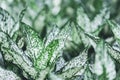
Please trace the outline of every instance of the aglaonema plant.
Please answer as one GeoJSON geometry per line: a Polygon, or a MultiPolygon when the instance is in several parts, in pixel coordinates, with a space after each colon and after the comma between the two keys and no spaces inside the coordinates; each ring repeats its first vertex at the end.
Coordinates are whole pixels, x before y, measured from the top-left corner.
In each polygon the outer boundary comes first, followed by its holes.
{"type": "MultiPolygon", "coordinates": [[[[1,8],[0,9],[0,50],[2,54],[6,68],[10,70],[17,74],[20,77],[14,78],[20,80],[23,78],[23,77],[27,79],[38,80],[42,80],[46,79],[49,74],[49,78],[55,80],[54,78],[56,77],[61,80],[68,79],[75,75],[77,73],[81,71],[87,60],[87,49],[86,49],[78,56],[68,62],[64,63],[66,64],[56,73],[52,71],[55,67],[56,60],[60,57],[60,52],[64,47],[64,45],[67,39],[70,35],[71,28],[69,22],[67,26],[62,29],[61,29],[56,26],[54,26],[52,30],[49,32],[44,40],[42,40],[37,32],[30,26],[23,22],[21,22],[25,12],[25,8],[23,11],[22,10],[17,21],[15,21],[13,17],[5,10],[1,8]],[[21,75],[18,74],[20,70],[21,74],[20,72],[21,75]],[[10,63],[10,65],[8,64],[7,66],[7,63],[10,63]],[[80,61],[82,62],[79,62],[80,61]]],[[[8,77],[7,74],[6,76],[2,76],[2,79],[4,79],[8,77]]],[[[17,76],[12,74],[10,75],[13,75],[15,77],[17,76]]],[[[3,71],[5,70],[0,70],[3,71]]]]}
{"type": "MultiPolygon", "coordinates": [[[[114,21],[108,20],[110,15],[109,9],[105,7],[98,10],[98,14],[91,19],[89,17],[87,12],[86,14],[84,10],[81,6],[76,9],[75,10],[75,16],[69,21],[65,21],[60,19],[56,19],[55,18],[56,22],[60,22],[63,26],[52,25],[48,25],[48,23],[52,23],[53,19],[52,19],[51,15],[46,15],[46,13],[39,13],[40,14],[44,14],[46,23],[43,24],[47,25],[44,27],[49,27],[50,30],[47,31],[47,33],[43,39],[37,31],[33,29],[35,24],[35,22],[32,26],[26,25],[28,24],[23,21],[24,14],[26,13],[26,7],[25,9],[21,11],[17,20],[10,15],[7,11],[1,8],[0,9],[0,54],[2,54],[2,61],[3,66],[0,67],[0,79],[23,80],[25,79],[30,80],[78,80],[82,79],[87,80],[119,80],[119,76],[120,70],[116,67],[116,64],[119,65],[120,59],[120,40],[120,34],[119,29],[120,31],[120,26],[114,21]],[[104,39],[105,34],[103,32],[101,36],[101,33],[104,29],[106,34],[110,30],[113,34],[113,35],[104,39]],[[70,54],[65,55],[65,49],[70,54]],[[107,32],[106,28],[110,29],[109,30],[107,32]],[[119,70],[119,71],[116,71],[116,68],[119,70]],[[69,49],[70,47],[70,51],[68,49],[69,49]],[[7,75],[10,74],[9,76],[7,75]]],[[[59,14],[56,16],[60,17],[59,14]]],[[[50,11],[47,12],[50,13],[50,11]]]]}
{"type": "MultiPolygon", "coordinates": [[[[0,26],[1,28],[1,50],[5,59],[6,60],[10,62],[11,62],[19,67],[25,73],[27,78],[30,79],[28,78],[37,79],[35,78],[39,75],[40,71],[46,68],[47,68],[48,64],[49,66],[50,64],[49,62],[53,54],[56,49],[57,47],[58,49],[59,42],[56,38],[56,40],[53,40],[46,45],[48,46],[45,46],[41,40],[36,32],[29,26],[19,20],[15,23],[13,19],[9,14],[9,13],[4,10],[1,7],[1,14],[0,12],[1,18],[0,26]],[[21,49],[26,45],[26,50],[21,49]],[[19,39],[18,41],[17,43],[17,39],[19,39]],[[8,24],[7,22],[8,20],[8,24]]],[[[19,18],[21,19],[23,15],[23,13],[22,11],[19,18]]],[[[46,76],[45,74],[44,76],[46,76]]],[[[42,80],[42,77],[41,78],[42,80]]]]}

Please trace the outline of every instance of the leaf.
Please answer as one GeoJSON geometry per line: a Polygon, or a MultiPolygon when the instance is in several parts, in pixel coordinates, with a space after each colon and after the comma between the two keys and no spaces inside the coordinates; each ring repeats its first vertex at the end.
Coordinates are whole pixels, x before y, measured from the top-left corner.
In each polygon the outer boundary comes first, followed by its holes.
{"type": "Polygon", "coordinates": [[[20,36],[20,27],[21,23],[26,11],[27,7],[26,7],[20,12],[19,16],[19,20],[18,18],[17,23],[16,21],[13,27],[14,28],[11,32],[10,35],[13,39],[14,40],[16,41],[17,37],[20,36]]]}
{"type": "Polygon", "coordinates": [[[20,77],[19,77],[14,73],[11,71],[6,70],[0,67],[0,79],[3,80],[21,80],[20,77]]]}
{"type": "Polygon", "coordinates": [[[58,77],[58,76],[53,73],[49,73],[49,79],[52,80],[64,80],[58,77]]]}
{"type": "Polygon", "coordinates": [[[91,27],[91,32],[95,32],[95,31],[100,29],[101,31],[102,27],[101,25],[103,25],[108,18],[109,20],[110,13],[107,8],[103,8],[100,12],[101,13],[97,14],[93,20],[92,22],[91,20],[91,24],[90,27],[91,25],[90,29],[91,27]]]}
{"type": "Polygon", "coordinates": [[[10,61],[11,62],[17,66],[22,70],[24,71],[33,78],[35,78],[37,74],[36,70],[32,67],[32,63],[30,61],[27,56],[25,56],[23,51],[20,49],[18,47],[15,43],[16,42],[12,41],[12,39],[6,34],[2,32],[0,32],[0,37],[1,41],[0,42],[1,46],[0,47],[1,47],[1,51],[2,51],[6,60],[6,61],[10,61]]]}
{"type": "Polygon", "coordinates": [[[116,40],[111,47],[114,49],[112,50],[115,50],[119,52],[120,52],[120,45],[116,40]]]}
{"type": "Polygon", "coordinates": [[[120,28],[120,27],[116,22],[108,20],[107,22],[114,34],[116,42],[115,40],[115,42],[112,46],[112,47],[108,45],[107,44],[108,50],[110,55],[119,62],[120,62],[120,55],[119,51],[120,39],[120,30],[119,32],[120,28]]]}
{"type": "Polygon", "coordinates": [[[100,40],[100,43],[99,41],[95,49],[96,54],[95,57],[95,66],[94,64],[95,73],[99,76],[103,74],[106,74],[106,77],[110,80],[116,79],[115,78],[116,76],[115,65],[109,54],[108,54],[106,45],[103,40],[100,40]]]}
{"type": "Polygon", "coordinates": [[[72,31],[70,31],[70,37],[73,39],[70,41],[74,41],[77,45],[78,44],[81,42],[81,37],[78,37],[82,35],[80,34],[83,34],[82,30],[78,29],[78,25],[72,22],[71,21],[70,27],[71,25],[72,31]]]}
{"type": "Polygon", "coordinates": [[[20,13],[19,18],[19,22],[22,22],[22,20],[25,14],[27,7],[27,5],[20,13]]]}
{"type": "Polygon", "coordinates": [[[120,63],[120,52],[116,50],[109,45],[107,43],[106,47],[107,45],[108,52],[110,55],[120,63]]]}
{"type": "Polygon", "coordinates": [[[45,41],[45,47],[49,45],[53,40],[57,39],[58,35],[60,31],[57,25],[55,25],[52,29],[47,35],[45,41]]]}
{"type": "Polygon", "coordinates": [[[94,68],[95,66],[94,70],[95,68],[95,72],[99,77],[103,72],[103,66],[104,64],[102,60],[104,59],[104,54],[106,54],[105,48],[103,44],[104,44],[102,40],[99,42],[98,43],[98,44],[95,49],[96,54],[95,57],[95,63],[94,68]],[[102,49],[102,50],[101,51],[101,49],[102,49]]]}
{"type": "Polygon", "coordinates": [[[85,69],[85,64],[87,60],[87,49],[85,49],[81,54],[70,61],[64,66],[61,73],[58,73],[58,77],[59,76],[64,79],[69,78],[70,78],[79,72],[83,72],[81,71],[85,69]]]}
{"type": "MultiPolygon", "coordinates": [[[[51,64],[55,64],[56,59],[60,56],[59,55],[58,53],[60,53],[64,47],[64,46],[67,42],[67,41],[69,38],[71,34],[71,27],[69,21],[63,28],[59,28],[55,30],[57,31],[51,32],[52,33],[57,32],[56,37],[55,35],[53,40],[56,39],[60,40],[59,41],[59,45],[53,54],[50,61],[51,64]]],[[[51,35],[50,39],[52,37],[51,35]]]]}
{"type": "Polygon", "coordinates": [[[56,62],[56,66],[55,71],[56,72],[63,68],[65,65],[66,64],[64,59],[61,55],[60,58],[59,56],[56,62]]]}
{"type": "Polygon", "coordinates": [[[94,69],[93,68],[93,72],[90,68],[90,65],[87,65],[86,69],[83,75],[84,75],[84,80],[95,80],[95,76],[94,78],[95,74],[93,73],[94,69]]]}
{"type": "Polygon", "coordinates": [[[85,33],[85,35],[89,37],[89,43],[94,47],[92,48],[96,48],[97,44],[99,43],[101,39],[100,38],[93,35],[89,33],[85,33]]]}
{"type": "Polygon", "coordinates": [[[53,40],[48,46],[43,49],[41,53],[37,59],[35,67],[39,70],[45,69],[50,63],[49,63],[52,56],[53,56],[54,52],[57,48],[59,45],[59,40],[53,40]]]}
{"type": "Polygon", "coordinates": [[[1,8],[0,9],[0,30],[1,30],[6,33],[10,35],[11,35],[11,31],[14,30],[14,26],[15,22],[12,16],[5,10],[1,8]]]}
{"type": "Polygon", "coordinates": [[[88,41],[86,34],[85,36],[85,31],[81,26],[77,25],[74,27],[76,27],[78,35],[79,35],[79,39],[80,37],[82,44],[83,42],[85,46],[89,44],[89,39],[88,41]]]}
{"type": "Polygon", "coordinates": [[[45,69],[40,71],[38,76],[37,76],[36,80],[45,80],[46,77],[50,70],[50,68],[49,67],[45,68],[45,69]]]}
{"type": "Polygon", "coordinates": [[[83,8],[79,8],[77,11],[77,22],[80,27],[81,25],[81,29],[82,27],[85,32],[90,32],[88,33],[94,32],[98,30],[102,30],[98,28],[102,28],[100,27],[104,22],[105,20],[109,19],[109,12],[107,8],[102,9],[100,13],[96,15],[92,21],[91,22],[88,16],[84,11],[83,8]]]}
{"type": "MultiPolygon", "coordinates": [[[[47,35],[44,41],[45,41],[44,44],[45,42],[45,47],[46,47],[53,41],[57,39],[58,39],[58,35],[60,31],[60,30],[56,24],[52,29],[47,35]]],[[[56,49],[55,51],[57,52],[54,52],[50,60],[51,65],[52,63],[56,63],[52,61],[55,61],[56,58],[58,53],[58,47],[59,49],[61,45],[60,42],[60,38],[59,41],[59,45],[56,49]]],[[[64,45],[64,44],[63,43],[63,45],[64,45]]]]}
{"type": "Polygon", "coordinates": [[[77,21],[78,25],[82,27],[86,32],[90,32],[91,31],[90,20],[88,16],[84,11],[82,7],[80,7],[77,11],[77,21]]]}
{"type": "Polygon", "coordinates": [[[27,56],[28,55],[34,62],[36,58],[38,58],[39,54],[40,56],[43,48],[43,46],[42,41],[38,35],[38,33],[36,32],[29,26],[24,23],[21,22],[20,25],[22,26],[20,27],[26,43],[26,52],[25,50],[27,56]]]}
{"type": "Polygon", "coordinates": [[[10,31],[10,35],[16,42],[16,37],[20,36],[19,35],[18,33],[20,30],[20,23],[21,23],[26,11],[26,7],[20,12],[19,16],[19,20],[18,18],[17,22],[15,22],[15,23],[11,32],[10,31]]]}
{"type": "Polygon", "coordinates": [[[87,36],[90,37],[90,38],[94,44],[92,45],[95,51],[96,55],[95,56],[95,60],[94,69],[95,73],[99,76],[105,73],[106,75],[107,73],[106,77],[110,79],[114,79],[116,75],[115,66],[114,62],[113,61],[107,51],[107,46],[106,48],[107,43],[106,43],[101,39],[92,35],[86,33],[87,36]],[[106,70],[106,72],[103,71],[106,70]],[[114,73],[111,73],[112,72],[114,73]]]}
{"type": "Polygon", "coordinates": [[[86,63],[87,59],[87,50],[84,50],[80,55],[69,61],[67,65],[66,64],[62,71],[66,71],[68,69],[75,67],[80,67],[84,65],[86,63]]]}
{"type": "Polygon", "coordinates": [[[107,22],[114,34],[115,38],[119,43],[120,45],[120,30],[119,32],[120,28],[120,27],[116,22],[108,20],[107,22]]]}

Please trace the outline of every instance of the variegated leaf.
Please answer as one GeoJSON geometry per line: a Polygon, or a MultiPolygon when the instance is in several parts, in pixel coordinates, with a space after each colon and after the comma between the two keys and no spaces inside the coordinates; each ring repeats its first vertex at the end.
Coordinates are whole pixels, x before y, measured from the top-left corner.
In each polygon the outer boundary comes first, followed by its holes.
{"type": "Polygon", "coordinates": [[[39,36],[37,32],[36,32],[29,26],[24,23],[20,23],[21,27],[20,27],[23,34],[24,39],[26,43],[26,52],[25,50],[27,56],[28,55],[31,59],[35,61],[35,59],[37,59],[40,54],[41,56],[42,48],[43,46],[42,41],[39,36]]]}
{"type": "Polygon", "coordinates": [[[14,26],[15,22],[12,16],[5,10],[1,8],[0,9],[0,30],[1,30],[6,33],[10,35],[12,38],[11,31],[13,31],[15,29],[14,26]]]}
{"type": "Polygon", "coordinates": [[[119,32],[120,28],[120,27],[116,22],[108,20],[107,22],[114,34],[115,38],[119,43],[120,45],[120,30],[119,32]]]}
{"type": "Polygon", "coordinates": [[[11,71],[6,70],[0,67],[0,79],[3,80],[21,80],[20,77],[19,77],[14,73],[11,71]]]}
{"type": "Polygon", "coordinates": [[[81,71],[85,69],[85,64],[87,60],[87,49],[85,49],[81,54],[70,61],[67,63],[69,64],[67,64],[63,67],[62,72],[60,75],[58,72],[58,76],[64,79],[69,78],[70,78],[79,72],[83,72],[81,71]]]}
{"type": "Polygon", "coordinates": [[[0,32],[0,37],[1,41],[0,42],[1,46],[1,50],[4,55],[6,61],[9,61],[13,63],[17,66],[22,70],[24,70],[29,76],[30,74],[32,78],[36,78],[35,77],[37,74],[36,70],[32,67],[32,63],[30,61],[27,56],[25,56],[23,51],[20,49],[18,47],[15,43],[16,42],[12,41],[10,37],[6,34],[2,32],[0,32]]]}
{"type": "Polygon", "coordinates": [[[96,51],[95,60],[94,69],[96,74],[99,76],[103,74],[104,72],[104,67],[106,71],[106,73],[104,73],[108,75],[106,77],[110,79],[110,80],[115,78],[116,76],[115,65],[109,54],[108,55],[106,44],[103,40],[99,39],[100,40],[94,39],[92,36],[89,35],[89,37],[91,37],[91,40],[93,38],[93,42],[96,44],[96,47],[94,47],[95,53],[96,51]],[[109,67],[110,66],[112,67],[109,67]],[[111,73],[112,72],[114,73],[111,73]]]}
{"type": "Polygon", "coordinates": [[[51,58],[53,55],[55,51],[59,45],[59,40],[53,40],[48,46],[43,49],[41,53],[37,59],[35,66],[37,69],[42,70],[40,69],[44,69],[51,63],[49,63],[51,58]]]}

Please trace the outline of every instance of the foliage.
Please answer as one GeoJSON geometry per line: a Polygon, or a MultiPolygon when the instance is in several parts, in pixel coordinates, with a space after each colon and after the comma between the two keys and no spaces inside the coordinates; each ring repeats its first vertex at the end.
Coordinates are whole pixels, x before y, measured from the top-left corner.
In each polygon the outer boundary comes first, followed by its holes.
{"type": "Polygon", "coordinates": [[[120,30],[119,19],[119,13],[117,10],[113,10],[113,8],[118,7],[117,3],[120,3],[119,0],[112,0],[108,2],[108,0],[79,0],[68,1],[66,0],[31,0],[27,1],[21,0],[22,1],[16,0],[7,0],[5,1],[0,1],[1,6],[0,9],[0,79],[8,80],[119,80],[120,66],[120,34],[119,30],[120,30]]]}

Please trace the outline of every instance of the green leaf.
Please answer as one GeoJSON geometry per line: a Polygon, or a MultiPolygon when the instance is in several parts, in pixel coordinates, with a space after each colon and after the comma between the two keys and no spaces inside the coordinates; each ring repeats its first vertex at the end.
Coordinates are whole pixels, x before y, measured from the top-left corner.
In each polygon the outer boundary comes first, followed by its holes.
{"type": "Polygon", "coordinates": [[[84,11],[82,7],[80,7],[77,11],[77,22],[79,25],[80,26],[87,32],[90,32],[91,31],[90,20],[88,16],[84,11]]]}
{"type": "Polygon", "coordinates": [[[103,67],[104,63],[102,61],[104,58],[104,54],[106,54],[106,50],[103,44],[105,43],[101,40],[101,41],[98,42],[98,44],[95,49],[96,54],[95,57],[95,66],[94,64],[95,68],[95,72],[99,77],[103,72],[103,67]],[[101,51],[101,49],[102,49],[102,50],[101,51]],[[98,65],[99,65],[99,66],[98,67],[98,65]]]}
{"type": "Polygon", "coordinates": [[[19,20],[17,21],[21,22],[25,14],[27,7],[26,7],[20,12],[19,16],[19,20]]]}
{"type": "Polygon", "coordinates": [[[36,32],[29,26],[24,23],[20,23],[21,27],[20,27],[24,38],[26,43],[26,52],[25,50],[26,54],[27,55],[34,61],[38,58],[39,54],[40,56],[43,48],[43,46],[42,41],[39,36],[37,32],[36,32]]]}
{"type": "Polygon", "coordinates": [[[11,30],[12,32],[15,28],[14,27],[15,22],[12,16],[5,10],[1,8],[0,9],[0,30],[10,35],[11,35],[11,30]]]}
{"type": "Polygon", "coordinates": [[[108,53],[109,49],[108,51],[108,47],[105,46],[108,45],[108,44],[103,41],[103,40],[98,37],[92,36],[94,35],[88,34],[86,32],[86,34],[91,40],[93,44],[92,45],[95,51],[96,55],[95,54],[95,59],[94,70],[97,75],[100,76],[105,73],[107,78],[110,79],[114,79],[116,76],[115,65],[112,59],[108,53]],[[107,71],[104,71],[105,70],[107,71]],[[114,73],[111,73],[112,72],[114,73]]]}
{"type": "Polygon", "coordinates": [[[110,80],[115,79],[116,75],[115,65],[112,59],[109,54],[108,54],[106,45],[104,41],[102,40],[100,40],[97,45],[95,49],[96,54],[95,57],[95,66],[94,64],[95,73],[99,76],[103,74],[106,74],[106,78],[108,78],[110,80]]]}
{"type": "Polygon", "coordinates": [[[120,31],[120,26],[114,21],[112,21],[108,20],[107,22],[114,34],[116,42],[112,45],[112,47],[108,45],[107,44],[108,50],[111,56],[119,62],[120,62],[120,54],[119,50],[120,40],[120,33],[119,29],[120,31]]]}
{"type": "Polygon", "coordinates": [[[49,45],[53,40],[58,39],[58,35],[60,31],[60,30],[57,25],[54,25],[54,26],[51,31],[47,34],[45,41],[45,47],[49,45]]]}
{"type": "Polygon", "coordinates": [[[115,59],[120,63],[120,52],[116,50],[109,45],[107,44],[108,53],[115,59]]]}
{"type": "Polygon", "coordinates": [[[0,32],[0,40],[1,38],[0,42],[1,46],[0,45],[1,49],[1,50],[3,53],[6,61],[10,61],[11,62],[17,66],[22,70],[26,72],[28,75],[29,77],[29,75],[33,78],[35,78],[37,74],[36,70],[32,67],[32,64],[26,55],[24,55],[24,52],[20,49],[18,47],[12,39],[6,34],[2,32],[0,32]]]}
{"type": "Polygon", "coordinates": [[[89,40],[88,40],[86,35],[85,34],[85,30],[80,26],[76,24],[76,26],[75,26],[77,30],[77,32],[79,36],[79,37],[81,40],[81,41],[85,46],[89,44],[89,40]]]}
{"type": "Polygon", "coordinates": [[[120,45],[120,32],[119,29],[120,31],[120,26],[114,21],[112,21],[108,20],[107,22],[114,34],[115,38],[119,43],[120,45]]]}
{"type": "Polygon", "coordinates": [[[62,50],[67,42],[67,41],[70,37],[71,33],[71,26],[69,22],[62,28],[58,28],[56,27],[52,28],[55,30],[52,30],[52,32],[50,34],[55,34],[50,36],[49,34],[49,38],[47,38],[51,40],[52,37],[54,39],[52,40],[57,39],[59,40],[59,45],[53,54],[50,61],[51,64],[55,64],[56,60],[61,54],[59,56],[59,54],[62,50]],[[53,37],[53,36],[54,36],[55,37],[53,37]]]}
{"type": "Polygon", "coordinates": [[[40,55],[37,59],[35,67],[40,70],[43,69],[44,69],[51,63],[49,63],[52,56],[59,45],[59,40],[53,40],[48,46],[43,49],[40,55]]]}
{"type": "Polygon", "coordinates": [[[64,62],[66,62],[63,57],[61,53],[61,56],[58,57],[56,63],[55,71],[58,72],[56,71],[60,71],[60,69],[62,69],[65,65],[66,63],[64,62]]]}
{"type": "Polygon", "coordinates": [[[67,65],[65,65],[65,68],[64,66],[63,71],[67,71],[65,70],[75,67],[80,67],[84,65],[86,63],[87,59],[87,50],[84,50],[80,55],[69,61],[67,65]]]}
{"type": "Polygon", "coordinates": [[[81,73],[83,69],[83,72],[85,70],[85,66],[87,59],[87,49],[85,49],[80,55],[74,58],[67,63],[63,68],[61,73],[58,73],[58,76],[64,79],[69,78],[70,78],[79,72],[80,73],[81,73]]]}
{"type": "Polygon", "coordinates": [[[102,9],[100,13],[96,15],[92,21],[91,22],[88,16],[84,11],[83,8],[79,8],[77,11],[77,21],[79,25],[80,27],[81,25],[81,29],[82,27],[84,31],[91,33],[91,32],[95,32],[95,31],[100,29],[98,28],[102,28],[100,26],[103,24],[106,19],[109,19],[109,12],[107,8],[102,9]]]}
{"type": "Polygon", "coordinates": [[[0,79],[3,80],[11,79],[12,80],[21,80],[20,77],[19,77],[14,73],[11,71],[6,70],[0,67],[0,79]]]}
{"type": "Polygon", "coordinates": [[[50,71],[50,68],[48,67],[44,69],[39,72],[39,74],[35,80],[45,80],[45,79],[47,75],[50,71]]]}
{"type": "Polygon", "coordinates": [[[85,35],[89,37],[89,43],[94,47],[92,48],[96,48],[97,44],[99,43],[101,39],[100,38],[93,35],[89,33],[85,33],[85,35]]]}

